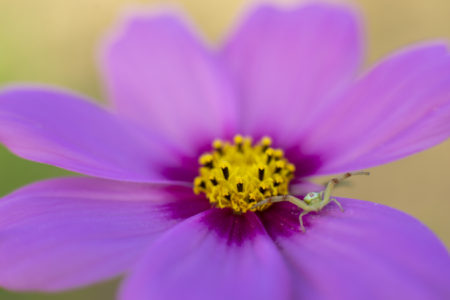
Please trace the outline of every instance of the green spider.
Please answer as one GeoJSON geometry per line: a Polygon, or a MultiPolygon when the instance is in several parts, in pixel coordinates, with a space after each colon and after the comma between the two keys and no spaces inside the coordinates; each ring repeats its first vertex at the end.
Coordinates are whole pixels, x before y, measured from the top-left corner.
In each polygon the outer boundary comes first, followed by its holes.
{"type": "Polygon", "coordinates": [[[352,176],[359,175],[368,175],[371,173],[363,171],[358,172],[346,173],[340,177],[331,179],[332,180],[328,181],[324,190],[320,192],[311,192],[306,195],[303,199],[300,199],[291,195],[287,195],[275,196],[264,199],[253,207],[254,208],[270,203],[274,203],[278,202],[287,201],[293,204],[302,209],[302,211],[299,217],[300,228],[304,233],[305,230],[302,217],[311,212],[318,212],[320,211],[331,202],[335,202],[343,213],[344,210],[342,206],[335,198],[331,198],[331,192],[334,187],[339,183],[344,180],[352,176]]]}

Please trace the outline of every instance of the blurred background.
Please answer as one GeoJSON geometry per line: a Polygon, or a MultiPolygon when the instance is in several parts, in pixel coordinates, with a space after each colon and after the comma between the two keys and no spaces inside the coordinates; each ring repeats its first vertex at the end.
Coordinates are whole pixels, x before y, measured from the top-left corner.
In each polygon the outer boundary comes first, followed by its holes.
{"type": "MultiPolygon", "coordinates": [[[[161,4],[175,5],[185,12],[204,34],[206,39],[213,44],[220,42],[232,25],[248,6],[258,1],[230,0],[201,0],[143,1],[121,0],[0,0],[0,85],[20,81],[42,82],[66,87],[104,101],[95,56],[100,39],[124,9],[140,7],[146,8],[161,4]]],[[[450,224],[449,220],[450,204],[450,140],[432,149],[387,165],[371,169],[372,175],[368,178],[356,178],[336,191],[336,195],[382,203],[402,210],[416,217],[432,229],[449,248],[450,244],[450,224]]],[[[435,38],[450,39],[450,0],[356,0],[351,2],[359,7],[365,19],[367,31],[368,52],[367,67],[393,50],[415,42],[435,38]]],[[[68,173],[52,167],[22,160],[14,156],[0,146],[0,197],[21,186],[40,179],[64,175],[68,173]]],[[[0,299],[113,299],[118,280],[71,292],[51,295],[39,294],[18,294],[0,290],[0,299]]],[[[319,178],[317,182],[323,183],[327,178],[319,178]]],[[[295,2],[278,0],[284,4],[295,2]]]]}

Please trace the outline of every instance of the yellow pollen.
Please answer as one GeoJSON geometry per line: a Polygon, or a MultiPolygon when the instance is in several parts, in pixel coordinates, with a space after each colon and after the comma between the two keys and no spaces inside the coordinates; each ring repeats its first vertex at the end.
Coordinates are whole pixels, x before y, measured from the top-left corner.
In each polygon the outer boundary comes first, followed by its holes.
{"type": "Polygon", "coordinates": [[[295,173],[295,166],[287,161],[282,150],[271,148],[272,142],[269,137],[263,137],[257,145],[252,145],[252,138],[237,135],[233,139],[234,143],[219,140],[215,140],[212,144],[213,150],[200,156],[199,161],[199,175],[194,180],[194,190],[195,194],[205,193],[211,204],[219,208],[231,208],[237,213],[244,213],[248,211],[261,211],[269,207],[270,203],[254,208],[255,204],[269,197],[288,194],[288,186],[295,173]]]}

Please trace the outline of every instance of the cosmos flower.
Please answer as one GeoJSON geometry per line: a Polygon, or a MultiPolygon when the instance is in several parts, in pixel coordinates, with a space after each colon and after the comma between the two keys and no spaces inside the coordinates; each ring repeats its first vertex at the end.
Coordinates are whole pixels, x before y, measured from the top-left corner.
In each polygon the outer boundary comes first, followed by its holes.
{"type": "Polygon", "coordinates": [[[299,197],[318,188],[307,181],[307,177],[359,170],[389,162],[428,148],[447,139],[450,132],[450,59],[446,46],[439,42],[412,47],[392,55],[361,75],[363,48],[360,24],[352,9],[322,4],[311,4],[286,10],[263,5],[252,12],[217,52],[206,49],[194,31],[172,14],[134,15],[127,18],[109,39],[102,56],[102,65],[111,106],[103,109],[79,95],[59,89],[39,86],[18,86],[5,89],[0,93],[0,141],[12,152],[23,158],[52,165],[86,175],[41,181],[18,190],[0,200],[0,287],[19,291],[63,291],[126,274],[119,293],[120,299],[447,299],[450,295],[450,262],[448,252],[430,230],[408,215],[382,205],[358,200],[338,198],[345,211],[341,212],[335,202],[320,211],[304,216],[305,232],[299,229],[299,208],[287,202],[257,206],[264,198],[289,193],[299,197]]]}

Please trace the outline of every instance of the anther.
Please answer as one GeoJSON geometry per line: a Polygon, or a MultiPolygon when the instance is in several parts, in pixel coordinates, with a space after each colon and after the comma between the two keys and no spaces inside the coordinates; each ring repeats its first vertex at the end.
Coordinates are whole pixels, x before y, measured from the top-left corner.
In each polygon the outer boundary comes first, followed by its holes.
{"type": "Polygon", "coordinates": [[[229,176],[229,171],[228,167],[223,167],[225,168],[222,168],[223,175],[226,180],[228,180],[229,176]]]}
{"type": "Polygon", "coordinates": [[[284,166],[284,162],[282,161],[277,161],[275,165],[274,173],[280,173],[284,166]]]}
{"type": "Polygon", "coordinates": [[[286,168],[287,168],[286,176],[290,176],[294,173],[295,169],[295,166],[291,164],[288,164],[286,168]]]}
{"type": "Polygon", "coordinates": [[[211,183],[215,186],[219,185],[218,184],[218,182],[216,178],[215,177],[211,177],[210,180],[211,183]]]}
{"type": "Polygon", "coordinates": [[[266,153],[267,157],[266,164],[269,165],[272,159],[274,154],[274,150],[271,148],[267,150],[266,153]]]}
{"type": "Polygon", "coordinates": [[[209,154],[204,154],[206,155],[201,156],[199,160],[199,163],[205,167],[211,169],[214,167],[213,162],[213,156],[209,154]]]}
{"type": "Polygon", "coordinates": [[[256,200],[257,196],[253,193],[249,193],[248,200],[248,202],[256,202],[256,200]]]}
{"type": "Polygon", "coordinates": [[[243,142],[244,140],[242,136],[240,135],[236,135],[234,138],[234,142],[237,147],[237,150],[242,153],[243,151],[243,142]]]}
{"type": "Polygon", "coordinates": [[[222,141],[217,139],[217,140],[214,141],[212,147],[213,145],[214,150],[222,156],[223,154],[223,145],[222,141]]]}
{"type": "Polygon", "coordinates": [[[228,200],[229,202],[231,199],[231,195],[228,193],[224,195],[224,198],[228,200]]]}
{"type": "Polygon", "coordinates": [[[196,177],[194,180],[194,191],[197,195],[198,194],[203,191],[206,190],[206,184],[204,180],[200,177],[196,177]]]}
{"type": "Polygon", "coordinates": [[[267,190],[268,189],[262,186],[260,186],[259,189],[260,193],[264,195],[267,190]]]}
{"type": "Polygon", "coordinates": [[[263,167],[259,167],[258,170],[258,177],[260,181],[263,181],[264,179],[265,168],[263,167]]]}
{"type": "Polygon", "coordinates": [[[273,186],[276,187],[280,185],[283,181],[282,177],[280,175],[276,174],[274,177],[274,181],[273,186]]]}
{"type": "Polygon", "coordinates": [[[229,169],[226,163],[221,163],[220,167],[222,171],[223,175],[226,181],[227,180],[229,179],[229,169]]]}
{"type": "Polygon", "coordinates": [[[263,153],[271,146],[272,142],[272,140],[268,137],[263,137],[260,142],[261,146],[262,146],[261,149],[263,153]]]}
{"type": "Polygon", "coordinates": [[[283,150],[279,149],[278,149],[274,151],[274,156],[276,160],[277,160],[281,159],[284,155],[284,154],[283,150]]]}
{"type": "Polygon", "coordinates": [[[238,192],[243,192],[243,179],[242,177],[238,177],[236,180],[237,184],[236,182],[236,187],[238,192]]]}

